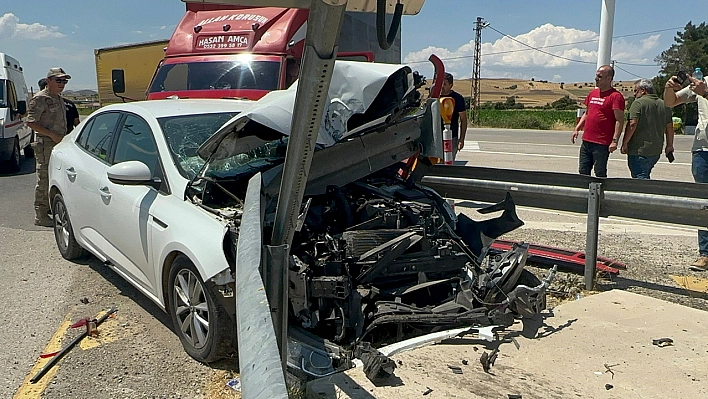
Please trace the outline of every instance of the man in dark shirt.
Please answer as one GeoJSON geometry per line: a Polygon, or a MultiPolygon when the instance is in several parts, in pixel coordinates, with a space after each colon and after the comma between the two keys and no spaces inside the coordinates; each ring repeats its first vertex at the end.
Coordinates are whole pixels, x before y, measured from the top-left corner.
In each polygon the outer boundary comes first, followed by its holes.
{"type": "Polygon", "coordinates": [[[454,99],[455,103],[454,111],[451,120],[451,127],[453,139],[453,147],[456,152],[463,148],[467,129],[467,117],[465,100],[463,96],[453,90],[453,75],[449,73],[445,73],[445,75],[442,86],[440,97],[450,97],[454,99]]]}
{"type": "MultiPolygon", "coordinates": [[[[67,134],[69,134],[73,129],[76,126],[80,123],[79,114],[77,109],[75,105],[72,101],[62,97],[66,111],[67,129],[67,134]]],[[[43,78],[38,81],[38,85],[40,90],[44,90],[47,84],[47,78],[43,78]]]]}

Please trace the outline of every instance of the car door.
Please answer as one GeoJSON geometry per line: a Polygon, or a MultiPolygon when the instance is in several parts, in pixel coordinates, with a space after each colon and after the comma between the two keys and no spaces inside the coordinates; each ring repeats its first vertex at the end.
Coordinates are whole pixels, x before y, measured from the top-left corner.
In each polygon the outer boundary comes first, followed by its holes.
{"type": "Polygon", "coordinates": [[[142,118],[134,114],[127,114],[121,126],[114,145],[111,163],[115,165],[127,161],[139,161],[148,166],[156,183],[150,185],[127,185],[115,184],[109,180],[106,173],[101,177],[99,189],[102,201],[101,222],[101,232],[108,242],[107,253],[122,274],[135,285],[154,295],[159,282],[152,262],[151,251],[151,239],[153,226],[157,223],[158,227],[167,227],[163,222],[152,220],[151,209],[157,205],[166,194],[168,190],[153,133],[149,124],[142,118]]]}
{"type": "Polygon", "coordinates": [[[114,133],[122,114],[118,112],[108,112],[97,115],[85,124],[83,130],[78,136],[71,154],[64,155],[62,192],[68,210],[75,234],[80,235],[94,250],[103,253],[102,248],[105,242],[99,231],[100,214],[102,210],[99,189],[100,180],[109,164],[108,157],[114,133]]]}

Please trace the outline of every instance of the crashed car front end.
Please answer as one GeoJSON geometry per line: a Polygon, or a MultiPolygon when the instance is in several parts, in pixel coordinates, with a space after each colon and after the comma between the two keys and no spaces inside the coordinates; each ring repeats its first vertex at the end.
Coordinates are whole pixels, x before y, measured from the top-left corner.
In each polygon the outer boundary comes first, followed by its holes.
{"type": "MultiPolygon", "coordinates": [[[[446,200],[432,190],[420,185],[417,178],[430,156],[443,157],[437,100],[421,101],[417,89],[421,84],[407,67],[389,68],[378,82],[375,96],[366,88],[361,89],[369,98],[341,95],[332,100],[322,129],[328,136],[321,138],[310,169],[301,217],[288,257],[289,325],[288,364],[292,371],[304,378],[316,378],[351,367],[355,358],[362,359],[370,379],[383,378],[396,367],[375,348],[385,344],[445,329],[469,326],[510,326],[516,316],[532,316],[545,308],[545,291],[553,275],[543,282],[524,269],[528,247],[523,243],[500,255],[486,256],[493,239],[524,224],[517,217],[511,196],[485,210],[502,214],[497,218],[479,221],[455,213],[446,200]]],[[[187,198],[228,221],[232,237],[238,235],[247,183],[257,172],[263,175],[263,237],[270,237],[287,143],[288,114],[272,116],[286,110],[295,89],[264,97],[264,106],[233,119],[198,149],[206,162],[187,190],[187,198]]],[[[333,89],[359,66],[342,63],[349,69],[333,76],[333,89]]]]}

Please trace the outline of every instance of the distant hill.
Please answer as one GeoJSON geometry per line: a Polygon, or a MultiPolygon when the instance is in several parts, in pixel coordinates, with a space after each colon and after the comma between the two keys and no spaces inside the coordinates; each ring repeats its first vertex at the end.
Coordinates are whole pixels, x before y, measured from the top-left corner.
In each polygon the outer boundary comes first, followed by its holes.
{"type": "Polygon", "coordinates": [[[67,97],[88,97],[97,96],[98,92],[94,90],[85,89],[83,90],[79,90],[75,91],[71,90],[64,90],[61,94],[67,97]]]}
{"type": "MultiPolygon", "coordinates": [[[[517,103],[522,103],[525,107],[542,106],[551,103],[567,95],[572,99],[582,102],[591,90],[595,88],[594,81],[583,82],[557,83],[545,81],[538,81],[514,79],[484,79],[480,79],[480,100],[482,104],[486,102],[503,102],[509,97],[514,96],[517,103]]],[[[471,79],[465,80],[455,80],[453,89],[465,97],[471,97],[471,79]]],[[[615,88],[627,98],[633,96],[634,81],[620,81],[613,83],[615,88]]]]}

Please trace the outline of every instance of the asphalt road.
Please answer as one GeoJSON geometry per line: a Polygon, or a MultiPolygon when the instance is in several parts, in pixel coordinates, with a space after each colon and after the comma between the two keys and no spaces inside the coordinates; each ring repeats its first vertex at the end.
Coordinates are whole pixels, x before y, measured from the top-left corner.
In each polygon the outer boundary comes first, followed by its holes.
{"type": "MultiPolygon", "coordinates": [[[[471,166],[482,166],[513,169],[573,173],[577,173],[578,167],[579,141],[572,145],[570,138],[572,132],[551,131],[494,129],[468,129],[465,146],[456,159],[471,166]]],[[[676,135],[674,144],[676,161],[669,163],[663,155],[652,172],[652,179],[692,182],[691,167],[691,148],[694,136],[676,135]]],[[[608,166],[608,177],[631,177],[627,165],[627,156],[616,151],[611,154],[608,166]]]]}
{"type": "MultiPolygon", "coordinates": [[[[23,158],[21,172],[10,175],[0,174],[0,303],[5,304],[0,310],[0,342],[5,343],[0,355],[0,364],[8,365],[0,380],[0,398],[31,398],[90,397],[99,399],[119,397],[142,398],[177,398],[233,397],[223,385],[225,375],[229,375],[234,365],[228,361],[210,367],[195,362],[184,353],[167,316],[158,308],[96,259],[90,257],[78,263],[64,261],[57,251],[52,230],[33,226],[34,161],[23,158]],[[35,366],[40,354],[56,350],[77,334],[77,330],[67,329],[67,325],[84,317],[93,317],[112,306],[118,307],[117,316],[106,321],[98,338],[72,350],[38,385],[23,383],[36,372],[35,366]]],[[[469,129],[465,147],[457,159],[469,165],[576,173],[578,146],[570,143],[570,132],[481,129],[469,129]]],[[[690,170],[690,149],[692,137],[679,135],[676,139],[676,162],[669,164],[663,158],[655,169],[654,178],[692,181],[690,170]]],[[[611,156],[609,171],[610,177],[629,177],[625,156],[616,153],[611,156]]]]}

